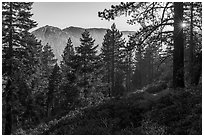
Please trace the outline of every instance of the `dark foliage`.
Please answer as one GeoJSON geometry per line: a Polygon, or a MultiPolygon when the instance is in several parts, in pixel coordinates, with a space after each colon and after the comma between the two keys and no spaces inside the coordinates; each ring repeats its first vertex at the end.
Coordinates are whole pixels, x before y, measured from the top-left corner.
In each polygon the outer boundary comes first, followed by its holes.
{"type": "Polygon", "coordinates": [[[42,130],[40,126],[36,129],[31,130],[26,134],[63,134],[86,135],[134,135],[143,135],[141,134],[150,135],[169,134],[174,135],[183,134],[181,135],[194,134],[201,134],[202,132],[201,123],[202,125],[202,107],[201,88],[201,84],[200,86],[187,89],[177,89],[179,90],[167,89],[171,91],[167,94],[154,101],[150,98],[145,95],[148,93],[132,93],[131,96],[127,96],[119,99],[117,98],[112,98],[107,100],[103,103],[99,105],[96,105],[82,109],[72,111],[65,116],[59,117],[60,119],[56,118],[44,125],[42,125],[42,130]]]}
{"type": "Polygon", "coordinates": [[[147,86],[145,90],[146,92],[154,94],[160,92],[165,89],[167,88],[167,83],[163,82],[157,82],[159,83],[154,83],[147,86]]]}
{"type": "Polygon", "coordinates": [[[202,134],[202,109],[201,84],[199,87],[195,87],[188,89],[183,89],[172,91],[172,93],[168,96],[162,97],[159,101],[150,112],[149,114],[148,112],[148,117],[159,124],[165,126],[166,128],[166,134],[184,135],[201,134],[202,134]]]}

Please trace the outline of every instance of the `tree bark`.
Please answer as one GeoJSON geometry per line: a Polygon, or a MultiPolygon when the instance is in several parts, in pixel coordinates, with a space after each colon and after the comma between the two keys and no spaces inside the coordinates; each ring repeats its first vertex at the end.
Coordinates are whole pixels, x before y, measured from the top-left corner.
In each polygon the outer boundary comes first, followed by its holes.
{"type": "Polygon", "coordinates": [[[184,83],[184,46],[183,33],[183,29],[181,25],[183,21],[183,3],[181,2],[175,2],[174,5],[174,44],[173,61],[173,87],[176,88],[183,88],[185,86],[184,83]]]}
{"type": "Polygon", "coordinates": [[[9,66],[8,67],[8,80],[5,91],[6,91],[6,111],[5,126],[5,130],[4,134],[6,135],[10,135],[12,131],[12,91],[13,93],[12,88],[12,67],[13,51],[13,33],[12,29],[13,30],[12,22],[13,18],[12,20],[13,9],[12,11],[13,5],[12,7],[13,3],[11,1],[10,3],[10,19],[9,30],[10,28],[9,33],[9,48],[7,57],[9,66]]]}
{"type": "Polygon", "coordinates": [[[189,68],[190,80],[190,84],[193,85],[195,84],[195,82],[194,78],[195,80],[194,75],[194,49],[193,34],[193,2],[191,2],[191,7],[190,9],[191,13],[190,20],[191,18],[190,27],[190,40],[189,55],[189,68]]]}

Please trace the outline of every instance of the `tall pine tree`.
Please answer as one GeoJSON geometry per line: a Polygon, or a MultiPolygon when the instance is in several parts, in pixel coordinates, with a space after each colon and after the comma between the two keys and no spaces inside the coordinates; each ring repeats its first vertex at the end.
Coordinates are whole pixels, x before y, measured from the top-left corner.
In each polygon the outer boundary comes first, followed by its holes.
{"type": "Polygon", "coordinates": [[[129,36],[129,43],[128,41],[129,45],[135,46],[134,47],[134,54],[135,52],[134,58],[135,62],[134,73],[132,79],[132,81],[133,87],[137,89],[142,88],[144,82],[143,77],[144,72],[143,69],[143,64],[144,56],[145,48],[143,44],[140,44],[140,40],[138,38],[136,34],[129,36]]]}
{"type": "Polygon", "coordinates": [[[98,56],[96,55],[97,51],[96,48],[97,50],[98,45],[95,46],[94,44],[95,40],[91,37],[89,32],[86,29],[82,34],[82,38],[80,38],[81,43],[79,47],[76,47],[76,49],[77,59],[76,59],[78,66],[78,77],[81,77],[79,81],[79,86],[80,86],[84,89],[83,91],[85,96],[87,95],[89,90],[91,87],[92,79],[94,78],[94,74],[97,67],[97,62],[98,56]]]}
{"type": "Polygon", "coordinates": [[[120,33],[117,29],[115,24],[114,23],[111,27],[111,29],[107,30],[107,31],[104,37],[104,41],[102,47],[102,51],[101,56],[104,63],[104,70],[107,70],[107,82],[110,87],[109,96],[115,95],[119,94],[119,91],[122,90],[121,82],[121,78],[123,81],[123,74],[122,70],[123,64],[123,55],[122,57],[123,52],[122,48],[124,48],[125,42],[123,38],[122,37],[122,33],[120,33]],[[117,91],[118,91],[118,93],[114,92],[117,91]],[[118,77],[117,79],[115,78],[118,77]]]}
{"type": "Polygon", "coordinates": [[[130,92],[132,89],[131,79],[132,77],[132,71],[134,63],[133,60],[133,52],[135,45],[130,42],[129,42],[125,44],[123,50],[122,48],[123,53],[122,51],[122,57],[124,58],[123,62],[124,66],[123,64],[124,67],[123,68],[125,75],[125,80],[126,92],[130,92]]]}
{"type": "Polygon", "coordinates": [[[77,77],[77,70],[78,64],[76,58],[77,60],[76,52],[75,54],[74,48],[72,43],[71,38],[68,38],[66,47],[65,48],[63,52],[61,64],[62,75],[61,88],[61,100],[65,100],[61,102],[61,106],[65,108],[72,109],[77,101],[78,99],[79,92],[78,92],[76,83],[77,77]]]}
{"type": "Polygon", "coordinates": [[[49,90],[49,80],[52,74],[52,70],[53,70],[56,63],[57,63],[57,59],[55,59],[55,56],[50,45],[47,43],[43,48],[43,50],[41,56],[41,69],[40,67],[41,73],[41,77],[39,85],[40,84],[42,88],[40,95],[41,93],[41,97],[43,97],[43,101],[41,103],[43,104],[41,104],[45,111],[44,112],[44,116],[47,116],[47,101],[49,97],[48,98],[49,90]]]}
{"type": "Polygon", "coordinates": [[[2,35],[3,57],[3,76],[6,81],[5,94],[6,94],[5,103],[6,101],[5,128],[4,134],[11,134],[12,130],[13,120],[11,119],[15,116],[12,115],[13,109],[13,101],[12,99],[14,95],[17,90],[15,85],[16,81],[16,74],[19,74],[21,67],[18,66],[23,63],[22,62],[22,57],[23,59],[22,52],[23,54],[27,45],[28,44],[24,44],[28,41],[24,41],[23,38],[29,30],[37,25],[36,22],[31,19],[32,15],[30,11],[31,9],[32,3],[28,2],[3,2],[2,5],[2,35]]]}
{"type": "Polygon", "coordinates": [[[70,82],[74,82],[74,77],[75,73],[74,75],[75,65],[74,67],[75,63],[74,61],[75,59],[75,53],[74,48],[72,43],[71,38],[68,38],[67,44],[63,52],[61,64],[61,67],[64,74],[64,79],[66,76],[66,79],[70,82]]]}
{"type": "Polygon", "coordinates": [[[109,28],[104,36],[104,38],[101,49],[101,53],[100,55],[102,59],[103,66],[101,67],[105,67],[103,69],[103,82],[107,83],[107,85],[108,89],[107,87],[108,93],[107,91],[109,98],[111,95],[111,54],[110,56],[111,51],[110,38],[111,31],[109,28]]]}
{"type": "Polygon", "coordinates": [[[59,94],[59,89],[61,77],[60,78],[61,73],[60,75],[60,69],[57,63],[56,63],[49,78],[48,90],[47,95],[47,116],[49,117],[51,116],[54,109],[55,109],[56,105],[55,103],[57,99],[56,96],[58,92],[59,94]]]}

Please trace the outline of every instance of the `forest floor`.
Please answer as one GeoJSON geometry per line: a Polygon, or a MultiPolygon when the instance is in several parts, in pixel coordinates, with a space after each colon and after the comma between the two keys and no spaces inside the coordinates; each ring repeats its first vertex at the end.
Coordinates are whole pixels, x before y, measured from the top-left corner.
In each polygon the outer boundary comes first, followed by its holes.
{"type": "Polygon", "coordinates": [[[58,119],[56,118],[46,123],[42,123],[33,129],[25,130],[20,130],[15,133],[18,134],[33,134],[66,135],[72,134],[75,135],[144,135],[179,134],[202,134],[202,85],[197,86],[189,88],[173,90],[168,88],[160,90],[155,90],[155,88],[145,88],[129,94],[120,98],[111,98],[104,100],[101,104],[88,106],[71,111],[69,113],[58,119]]]}

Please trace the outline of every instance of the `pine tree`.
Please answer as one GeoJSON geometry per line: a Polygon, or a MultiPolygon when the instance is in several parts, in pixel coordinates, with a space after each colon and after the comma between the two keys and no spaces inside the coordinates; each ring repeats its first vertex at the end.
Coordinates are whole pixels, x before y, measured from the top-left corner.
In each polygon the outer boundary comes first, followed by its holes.
{"type": "Polygon", "coordinates": [[[62,57],[64,62],[62,63],[66,63],[65,59],[66,60],[69,60],[70,57],[75,54],[73,46],[71,39],[72,38],[68,38],[66,47],[65,47],[62,57]]]}
{"type": "Polygon", "coordinates": [[[103,65],[104,63],[103,68],[104,66],[103,73],[104,74],[103,77],[104,80],[102,81],[107,83],[107,84],[108,90],[107,88],[109,97],[111,96],[111,88],[110,90],[111,82],[111,71],[110,73],[111,69],[111,61],[110,52],[111,54],[110,46],[111,48],[110,41],[110,37],[111,31],[109,28],[104,36],[104,38],[101,49],[101,53],[100,55],[102,59],[103,65]]]}
{"type": "Polygon", "coordinates": [[[62,71],[65,73],[64,76],[65,77],[71,82],[72,81],[73,83],[74,79],[74,71],[75,67],[74,69],[75,65],[74,67],[75,62],[74,61],[75,57],[75,53],[71,39],[72,38],[68,38],[67,44],[63,52],[61,64],[62,71]]]}
{"type": "Polygon", "coordinates": [[[12,130],[12,123],[13,119],[12,121],[13,114],[12,116],[13,106],[13,100],[12,100],[14,93],[15,95],[16,89],[14,84],[16,81],[16,74],[19,74],[19,70],[22,69],[18,67],[22,62],[21,54],[24,50],[25,52],[25,47],[28,44],[24,44],[28,41],[23,41],[23,36],[25,36],[25,33],[29,30],[37,25],[32,19],[30,19],[32,15],[30,12],[32,4],[33,3],[27,2],[3,2],[2,5],[2,35],[3,57],[3,76],[4,78],[7,82],[5,89],[6,97],[5,101],[6,103],[6,108],[5,129],[4,134],[11,134],[12,130]]]}
{"type": "Polygon", "coordinates": [[[56,104],[55,103],[57,92],[59,92],[60,80],[61,76],[60,78],[61,73],[60,75],[60,69],[58,65],[56,64],[58,63],[56,63],[49,78],[49,82],[47,96],[47,116],[49,117],[51,116],[51,112],[55,109],[56,104]]]}
{"type": "Polygon", "coordinates": [[[41,96],[45,98],[44,99],[42,103],[43,106],[40,107],[44,107],[45,111],[44,112],[44,116],[47,116],[47,103],[48,97],[47,95],[49,91],[48,89],[49,85],[49,79],[52,73],[52,69],[53,70],[56,63],[57,63],[57,59],[55,59],[55,56],[50,45],[47,43],[43,48],[43,50],[41,56],[41,69],[40,67],[41,74],[40,85],[42,88],[41,96]]]}
{"type": "Polygon", "coordinates": [[[144,69],[143,65],[144,59],[145,48],[143,44],[140,44],[140,40],[138,38],[136,34],[132,35],[131,35],[129,39],[129,45],[134,46],[134,52],[135,50],[134,55],[135,53],[134,57],[135,63],[134,73],[132,79],[132,85],[133,83],[134,88],[138,89],[142,87],[144,82],[143,78],[144,74],[144,69]]]}
{"type": "Polygon", "coordinates": [[[116,94],[117,89],[115,89],[121,87],[121,83],[116,80],[122,81],[118,79],[115,78],[117,77],[121,77],[119,78],[123,79],[123,76],[117,76],[115,75],[121,73],[123,66],[123,55],[122,57],[123,52],[122,48],[124,48],[125,42],[123,38],[122,40],[122,33],[118,32],[120,31],[116,29],[116,25],[114,23],[111,27],[111,29],[107,30],[107,32],[104,37],[104,41],[102,47],[102,54],[101,52],[103,63],[104,61],[105,70],[108,70],[107,77],[106,75],[108,84],[112,84],[109,86],[111,87],[110,90],[109,94],[110,96],[119,94],[119,90],[116,94]]]}
{"type": "Polygon", "coordinates": [[[76,85],[77,76],[76,74],[78,65],[77,61],[77,57],[72,43],[71,38],[68,38],[67,44],[63,52],[61,64],[62,75],[61,88],[61,100],[63,100],[65,101],[61,103],[61,106],[63,106],[69,109],[73,108],[76,101],[77,102],[79,92],[78,91],[76,85]]]}
{"type": "Polygon", "coordinates": [[[84,91],[85,96],[86,96],[91,84],[91,80],[94,76],[95,70],[97,66],[97,62],[98,56],[96,55],[97,51],[96,50],[98,46],[99,45],[94,46],[94,44],[95,40],[91,37],[89,32],[86,29],[82,34],[82,38],[80,38],[81,44],[79,47],[76,47],[76,52],[77,56],[76,60],[76,64],[78,64],[78,77],[81,77],[81,79],[79,83],[79,87],[80,86],[84,88],[83,92],[84,91]]]}
{"type": "Polygon", "coordinates": [[[55,59],[55,56],[50,45],[47,43],[43,48],[43,50],[41,58],[43,68],[44,72],[43,70],[45,76],[46,76],[48,79],[50,75],[53,68],[57,61],[57,59],[55,59]]]}
{"type": "Polygon", "coordinates": [[[129,40],[128,43],[124,45],[123,52],[124,62],[123,60],[124,64],[124,68],[123,68],[125,72],[125,76],[126,74],[125,78],[126,82],[125,80],[126,86],[126,91],[129,92],[132,90],[132,86],[131,81],[132,76],[133,62],[133,51],[135,46],[136,45],[132,44],[129,40]]]}
{"type": "Polygon", "coordinates": [[[24,125],[29,126],[29,125],[37,122],[36,118],[37,118],[36,104],[34,102],[34,96],[36,91],[37,83],[34,82],[39,80],[38,79],[37,71],[39,67],[41,52],[42,54],[42,46],[40,42],[37,42],[36,38],[31,34],[27,33],[23,38],[24,43],[21,44],[24,45],[25,43],[25,50],[21,51],[21,53],[18,57],[20,62],[18,63],[18,67],[21,68],[15,76],[16,80],[17,80],[16,85],[17,89],[16,90],[17,95],[16,93],[14,100],[16,100],[18,105],[14,105],[13,112],[17,113],[19,115],[15,116],[19,118],[16,119],[21,119],[20,121],[16,121],[17,126],[18,125],[24,125]],[[21,112],[23,111],[18,108],[24,108],[25,112],[21,112]]]}

